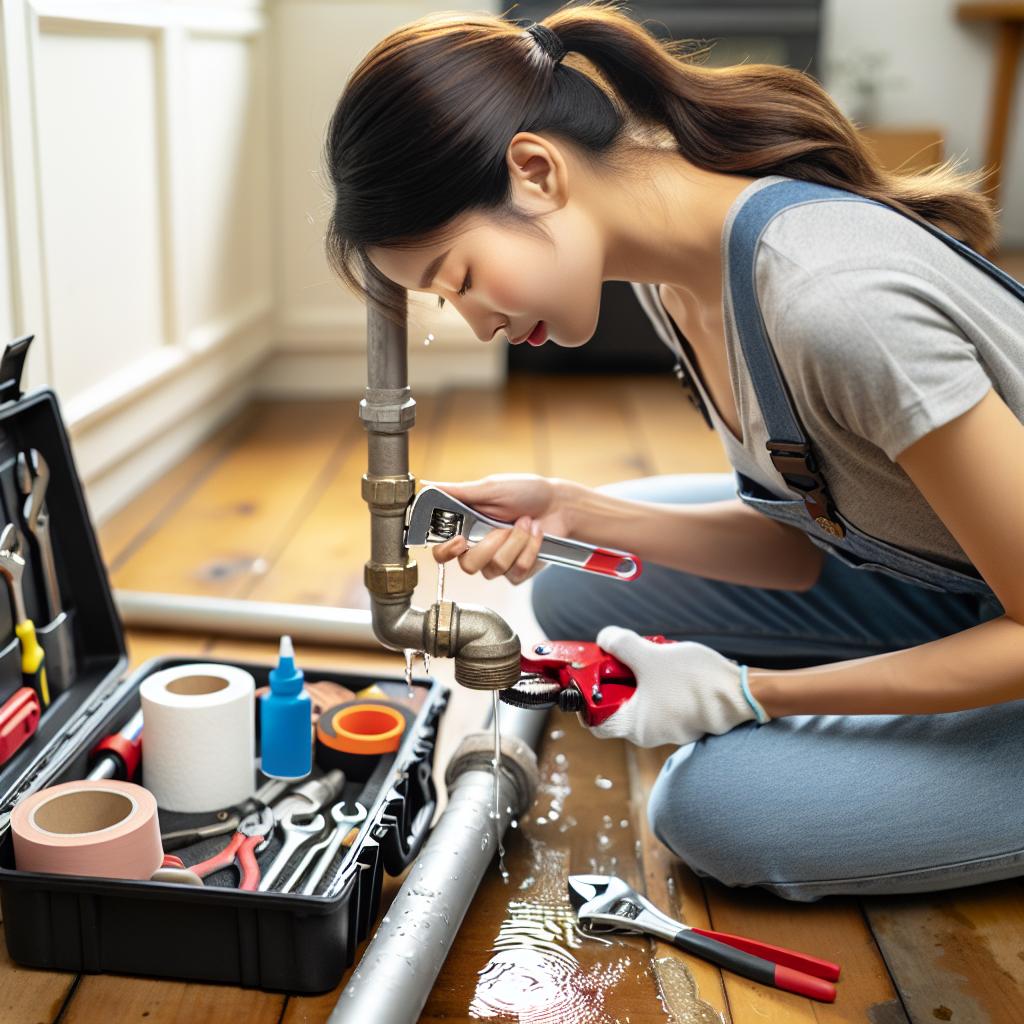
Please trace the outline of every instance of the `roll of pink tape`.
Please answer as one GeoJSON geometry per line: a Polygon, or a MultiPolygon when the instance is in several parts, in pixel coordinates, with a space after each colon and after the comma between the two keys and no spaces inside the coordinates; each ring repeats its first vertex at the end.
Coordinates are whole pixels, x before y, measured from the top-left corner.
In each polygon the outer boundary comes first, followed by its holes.
{"type": "Polygon", "coordinates": [[[21,870],[48,873],[128,879],[148,879],[161,866],[163,859],[156,800],[149,791],[135,784],[112,780],[67,782],[32,794],[16,804],[11,817],[16,867],[21,870]]]}

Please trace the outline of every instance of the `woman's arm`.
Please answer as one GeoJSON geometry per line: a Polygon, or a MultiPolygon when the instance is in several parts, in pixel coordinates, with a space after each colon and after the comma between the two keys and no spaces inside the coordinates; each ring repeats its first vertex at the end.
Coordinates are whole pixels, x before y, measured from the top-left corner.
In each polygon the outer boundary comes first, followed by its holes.
{"type": "Polygon", "coordinates": [[[800,530],[775,521],[746,506],[740,499],[690,505],[671,505],[620,498],[565,481],[564,506],[571,537],[593,544],[628,551],[642,559],[711,579],[757,587],[801,591],[808,589],[818,580],[824,554],[800,530]]]}
{"type": "Polygon", "coordinates": [[[890,714],[950,712],[1024,698],[1024,426],[993,390],[972,409],[911,445],[897,459],[998,597],[1007,614],[961,632],[915,647],[880,655],[804,669],[781,671],[750,669],[750,691],[772,717],[802,714],[890,714]]]}

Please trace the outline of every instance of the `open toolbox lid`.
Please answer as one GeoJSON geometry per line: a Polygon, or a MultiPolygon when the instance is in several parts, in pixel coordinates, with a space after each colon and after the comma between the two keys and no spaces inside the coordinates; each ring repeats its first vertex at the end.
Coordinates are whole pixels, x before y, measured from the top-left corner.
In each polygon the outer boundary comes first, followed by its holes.
{"type": "MultiPolygon", "coordinates": [[[[104,717],[100,712],[118,698],[128,660],[123,631],[56,395],[50,388],[23,394],[21,387],[22,368],[33,336],[28,335],[8,344],[0,361],[0,514],[4,523],[14,523],[22,536],[21,551],[26,561],[23,579],[24,601],[45,649],[48,620],[38,549],[24,521],[25,496],[19,483],[18,455],[35,449],[45,461],[49,476],[45,496],[61,603],[68,616],[64,638],[70,658],[66,682],[41,715],[35,734],[0,768],[0,836],[6,831],[14,802],[23,795],[46,784],[76,752],[88,731],[104,717]]],[[[7,593],[0,600],[0,707],[22,686],[9,659],[19,659],[11,600],[7,593]]]]}

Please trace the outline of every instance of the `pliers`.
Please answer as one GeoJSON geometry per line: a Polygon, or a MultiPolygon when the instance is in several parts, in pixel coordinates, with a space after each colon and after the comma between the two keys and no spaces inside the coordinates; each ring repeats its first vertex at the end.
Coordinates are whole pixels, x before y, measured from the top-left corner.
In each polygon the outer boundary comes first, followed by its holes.
{"type": "MultiPolygon", "coordinates": [[[[592,642],[570,641],[545,641],[534,646],[529,653],[521,656],[521,678],[513,686],[500,692],[500,699],[511,706],[541,709],[556,706],[563,711],[580,712],[589,727],[600,725],[636,692],[636,680],[630,668],[592,642]]],[[[659,634],[644,638],[655,643],[674,643],[659,634]]]]}
{"type": "Polygon", "coordinates": [[[835,982],[842,968],[837,964],[793,950],[730,934],[692,927],[671,918],[617,876],[593,874],[569,875],[568,894],[581,929],[588,932],[625,931],[650,935],[752,980],[824,1002],[834,1002],[836,995],[835,982]]]}
{"type": "Polygon", "coordinates": [[[224,868],[237,864],[241,876],[238,889],[248,891],[256,890],[260,881],[260,871],[256,856],[269,842],[274,826],[274,814],[270,808],[264,807],[242,819],[230,841],[221,852],[206,860],[188,868],[202,879],[224,868]]]}

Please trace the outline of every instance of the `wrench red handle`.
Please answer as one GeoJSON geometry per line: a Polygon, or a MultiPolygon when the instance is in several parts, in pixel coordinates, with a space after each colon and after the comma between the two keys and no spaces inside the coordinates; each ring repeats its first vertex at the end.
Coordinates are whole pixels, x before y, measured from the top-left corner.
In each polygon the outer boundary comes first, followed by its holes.
{"type": "Polygon", "coordinates": [[[792,969],[830,981],[837,981],[841,970],[840,965],[793,950],[741,936],[693,927],[691,930],[705,936],[792,969]]]}
{"type": "Polygon", "coordinates": [[[584,564],[583,568],[590,571],[614,577],[624,581],[632,581],[639,577],[642,571],[642,562],[633,555],[597,548],[584,564]]]}

